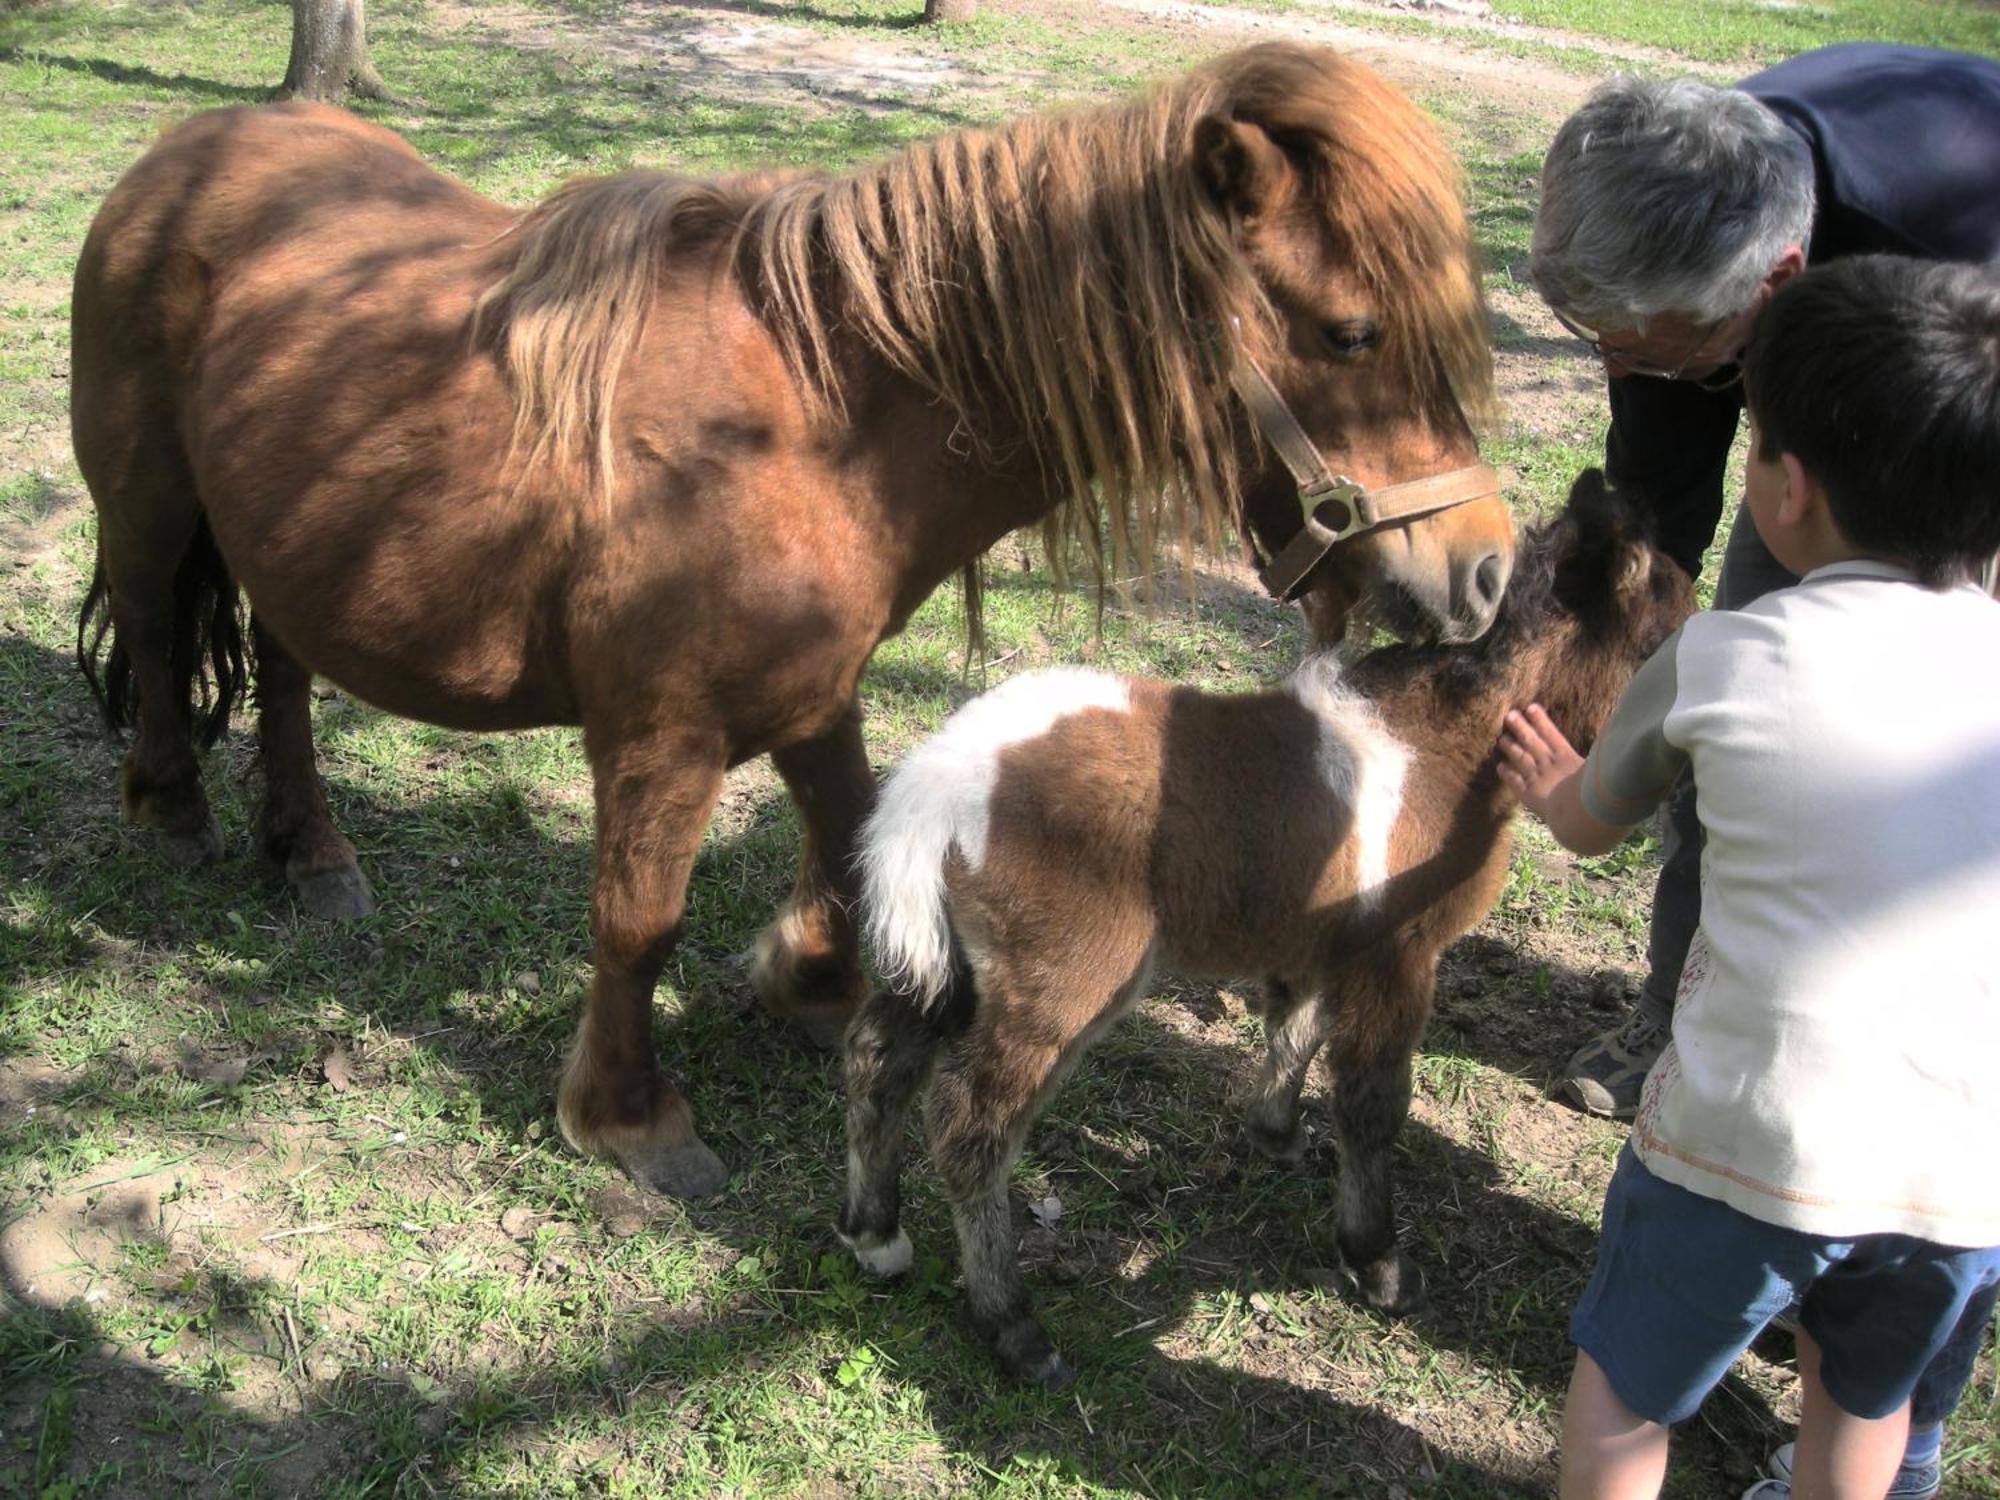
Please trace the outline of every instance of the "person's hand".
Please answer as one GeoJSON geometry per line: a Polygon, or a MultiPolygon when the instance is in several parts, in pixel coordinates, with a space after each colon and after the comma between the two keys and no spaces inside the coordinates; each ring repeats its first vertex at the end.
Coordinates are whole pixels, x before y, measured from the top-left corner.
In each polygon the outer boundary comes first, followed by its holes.
{"type": "Polygon", "coordinates": [[[1525,709],[1508,711],[1503,722],[1498,769],[1500,778],[1528,810],[1545,819],[1550,819],[1551,801],[1558,789],[1581,771],[1584,762],[1539,703],[1525,709]]]}

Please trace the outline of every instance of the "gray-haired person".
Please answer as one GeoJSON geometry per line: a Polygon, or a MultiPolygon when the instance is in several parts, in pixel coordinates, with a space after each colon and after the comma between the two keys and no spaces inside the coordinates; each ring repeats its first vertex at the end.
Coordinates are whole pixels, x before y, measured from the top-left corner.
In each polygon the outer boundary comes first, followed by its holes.
{"type": "MultiPolygon", "coordinates": [[[[1546,157],[1532,245],[1531,278],[1560,321],[1603,359],[1611,413],[1605,468],[1614,481],[1649,497],[1660,547],[1696,575],[1722,515],[1726,461],[1743,411],[1736,361],[1771,294],[1806,266],[1873,251],[1974,263],[2000,262],[2000,60],[1918,48],[1853,43],[1806,53],[1725,89],[1688,78],[1665,81],[1612,78],[1563,124],[1546,157]]],[[[1667,806],[1664,856],[1649,932],[1647,979],[1625,1023],[1579,1049],[1566,1067],[1562,1091],[1588,1112],[1622,1118],[1636,1113],[1647,1073],[1665,1046],[1683,964],[1700,914],[1700,828],[1689,787],[1667,806]]],[[[1891,1500],[1937,1494],[1940,1424],[1957,1403],[1994,1303],[1989,1289],[1927,1372],[1913,1399],[1911,1447],[1891,1500]]],[[[1724,545],[1714,606],[1732,610],[1796,581],[1766,551],[1745,513],[1724,545]]],[[[1788,1451],[1779,1451],[1773,1473],[1788,1478],[1788,1451]]]]}

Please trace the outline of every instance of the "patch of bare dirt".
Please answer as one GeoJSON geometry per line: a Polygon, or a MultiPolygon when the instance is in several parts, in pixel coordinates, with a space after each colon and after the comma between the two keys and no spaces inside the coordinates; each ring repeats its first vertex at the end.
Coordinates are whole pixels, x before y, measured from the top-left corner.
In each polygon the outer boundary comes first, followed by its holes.
{"type": "Polygon", "coordinates": [[[1602,426],[1605,396],[1603,368],[1574,337],[1565,332],[1531,288],[1523,283],[1492,289],[1487,300],[1494,332],[1495,373],[1498,393],[1509,423],[1543,438],[1582,440],[1602,426]]]}
{"type": "MultiPolygon", "coordinates": [[[[1556,122],[1581,101],[1595,80],[1541,62],[1470,47],[1458,47],[1443,39],[1397,34],[1369,28],[1365,12],[1346,20],[1203,4],[1188,0],[1104,0],[1105,4],[1175,30],[1214,38],[1213,46],[1279,37],[1330,46],[1357,57],[1404,87],[1470,89],[1512,109],[1526,109],[1556,122]]],[[[1386,6],[1375,13],[1393,13],[1386,6]]]]}
{"type": "Polygon", "coordinates": [[[666,87],[684,87],[710,102],[851,108],[879,116],[916,105],[938,106],[955,101],[981,101],[1000,109],[1013,101],[1028,78],[1017,72],[973,65],[927,48],[922,32],[864,36],[830,35],[809,26],[770,18],[763,7],[705,6],[699,9],[634,0],[609,16],[560,18],[519,5],[446,0],[434,12],[449,24],[486,26],[516,45],[605,59],[655,75],[666,87]]]}

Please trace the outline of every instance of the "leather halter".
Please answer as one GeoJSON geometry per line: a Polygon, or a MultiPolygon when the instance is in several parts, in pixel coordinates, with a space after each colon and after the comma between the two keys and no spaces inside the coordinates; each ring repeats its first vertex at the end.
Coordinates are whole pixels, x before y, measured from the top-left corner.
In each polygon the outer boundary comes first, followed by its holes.
{"type": "Polygon", "coordinates": [[[1295,599],[1309,573],[1330,550],[1343,540],[1378,528],[1497,495],[1502,485],[1497,471],[1482,463],[1372,490],[1345,477],[1335,475],[1264,371],[1248,357],[1237,360],[1231,383],[1256,425],[1294,477],[1304,525],[1260,570],[1260,579],[1273,597],[1295,599]],[[1323,520],[1319,512],[1330,508],[1334,514],[1323,520]]]}

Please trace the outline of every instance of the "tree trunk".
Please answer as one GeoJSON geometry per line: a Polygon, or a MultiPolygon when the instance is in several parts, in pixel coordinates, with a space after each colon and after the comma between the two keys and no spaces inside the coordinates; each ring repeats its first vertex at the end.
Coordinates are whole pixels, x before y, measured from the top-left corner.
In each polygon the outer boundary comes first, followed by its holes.
{"type": "Polygon", "coordinates": [[[951,22],[972,20],[977,11],[977,0],[925,0],[923,18],[925,22],[951,22]]]}
{"type": "Polygon", "coordinates": [[[369,59],[365,31],[363,0],[293,0],[293,27],[290,60],[280,96],[337,102],[348,89],[365,98],[383,98],[387,94],[369,59]]]}

